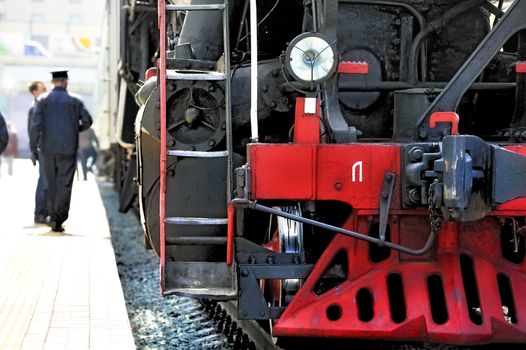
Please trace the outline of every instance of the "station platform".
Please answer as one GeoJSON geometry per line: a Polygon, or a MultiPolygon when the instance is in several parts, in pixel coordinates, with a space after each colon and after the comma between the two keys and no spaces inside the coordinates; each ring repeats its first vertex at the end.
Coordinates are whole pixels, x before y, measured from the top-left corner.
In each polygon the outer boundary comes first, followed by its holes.
{"type": "Polygon", "coordinates": [[[33,221],[34,199],[38,171],[29,160],[15,160],[13,176],[7,176],[5,167],[1,169],[0,184],[0,349],[135,349],[134,342],[115,261],[106,214],[95,179],[91,177],[86,181],[75,180],[74,185],[69,219],[64,223],[65,233],[53,233],[47,225],[35,225],[33,221]]]}

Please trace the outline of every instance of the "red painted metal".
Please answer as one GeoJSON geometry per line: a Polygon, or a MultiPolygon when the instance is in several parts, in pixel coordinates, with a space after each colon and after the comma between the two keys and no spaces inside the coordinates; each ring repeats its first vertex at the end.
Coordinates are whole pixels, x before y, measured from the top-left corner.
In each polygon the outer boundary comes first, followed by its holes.
{"type": "MultiPolygon", "coordinates": [[[[504,259],[501,250],[499,217],[514,216],[526,216],[526,199],[519,199],[500,206],[487,217],[474,223],[444,223],[434,250],[422,256],[416,257],[392,251],[386,260],[376,263],[371,260],[368,243],[342,236],[336,236],[322,255],[308,279],[274,327],[274,336],[311,336],[397,340],[427,341],[460,344],[471,344],[491,342],[525,342],[526,336],[526,299],[521,299],[520,290],[526,290],[526,263],[514,264],[504,259]],[[483,319],[482,325],[476,325],[470,320],[459,260],[461,254],[468,255],[473,261],[483,319]],[[348,277],[341,285],[321,295],[316,295],[312,290],[334,257],[344,250],[348,257],[348,277]],[[426,278],[434,274],[440,276],[444,288],[448,319],[440,325],[433,321],[426,278]],[[498,272],[510,278],[518,322],[512,325],[504,319],[497,281],[498,272]],[[399,274],[403,283],[406,318],[396,323],[391,316],[391,305],[399,304],[399,300],[389,300],[387,277],[393,273],[399,274]],[[368,323],[359,319],[356,295],[362,289],[370,290],[373,300],[373,317],[368,323]],[[341,318],[336,321],[328,320],[327,309],[334,304],[341,308],[341,318]]],[[[394,172],[400,179],[400,144],[349,144],[345,145],[323,144],[253,144],[248,147],[252,178],[252,199],[321,200],[337,200],[350,204],[354,212],[343,227],[366,234],[378,220],[380,192],[383,176],[386,171],[394,172]]],[[[421,247],[429,235],[430,229],[426,210],[405,210],[401,208],[399,184],[396,184],[389,219],[391,241],[413,248],[421,247]]],[[[505,147],[517,153],[526,154],[526,145],[516,145],[505,147]]]]}
{"type": "Polygon", "coordinates": [[[459,120],[459,116],[457,113],[453,112],[436,112],[431,115],[430,120],[430,126],[431,128],[435,128],[438,122],[447,122],[451,124],[451,135],[457,135],[459,134],[458,129],[459,120]]]}
{"type": "Polygon", "coordinates": [[[526,62],[521,62],[523,61],[516,63],[516,73],[526,73],[526,62]]]}
{"type": "MultiPolygon", "coordinates": [[[[423,257],[413,257],[393,251],[385,261],[373,263],[369,256],[369,247],[367,243],[342,236],[335,237],[319,260],[310,276],[274,327],[274,336],[312,336],[426,341],[455,344],[472,344],[492,342],[524,342],[526,338],[526,300],[522,294],[526,287],[526,263],[514,264],[503,258],[500,249],[500,233],[501,227],[496,218],[489,217],[473,223],[461,223],[445,222],[439,235],[436,250],[423,257]],[[472,258],[481,310],[482,324],[476,325],[470,318],[460,263],[460,254],[464,254],[472,258]],[[348,256],[348,277],[343,283],[321,295],[316,295],[312,290],[334,257],[343,250],[348,256]],[[448,317],[443,324],[434,323],[427,281],[430,275],[440,275],[445,293],[445,301],[448,317]],[[510,279],[517,320],[515,324],[509,323],[504,317],[497,279],[497,274],[503,274],[510,279]],[[372,296],[373,317],[369,321],[361,320],[359,314],[360,303],[356,300],[359,290],[367,290],[372,296]],[[403,284],[403,294],[389,299],[388,281],[390,274],[399,274],[403,284]],[[403,300],[406,307],[404,318],[393,321],[391,305],[401,306],[403,300]],[[341,319],[330,321],[326,313],[330,306],[341,309],[341,319]]],[[[391,221],[391,237],[393,241],[417,247],[428,233],[425,217],[400,216],[391,221]]],[[[370,225],[369,218],[354,216],[346,223],[345,228],[367,233],[370,225]]]]}
{"type": "Polygon", "coordinates": [[[337,68],[338,73],[343,74],[368,74],[368,63],[364,62],[344,61],[343,61],[338,64],[338,70],[337,68]]]}
{"type": "Polygon", "coordinates": [[[296,100],[295,118],[294,137],[295,143],[302,144],[314,144],[319,143],[320,135],[320,103],[319,99],[316,99],[316,112],[312,114],[305,112],[305,105],[306,99],[299,96],[296,100]]]}
{"type": "MultiPolygon", "coordinates": [[[[281,280],[260,280],[260,288],[262,292],[269,296],[269,302],[273,305],[281,305],[282,293],[282,284],[281,280]]],[[[261,245],[263,247],[272,251],[278,253],[282,252],[281,240],[280,237],[279,230],[276,229],[270,241],[261,245]]]]}
{"type": "MultiPolygon", "coordinates": [[[[337,200],[349,203],[353,208],[358,209],[378,208],[378,204],[383,176],[386,171],[400,174],[400,146],[395,144],[354,144],[346,145],[324,144],[315,145],[285,144],[251,144],[248,149],[249,155],[249,160],[252,170],[252,195],[254,199],[330,200],[337,200]]],[[[395,196],[392,203],[392,208],[399,208],[398,190],[395,190],[395,196]]]]}
{"type": "Polygon", "coordinates": [[[227,240],[227,244],[226,263],[228,266],[232,265],[234,252],[233,246],[234,240],[234,234],[235,224],[234,220],[235,212],[235,208],[233,204],[229,203],[227,211],[228,213],[227,240]]]}
{"type": "Polygon", "coordinates": [[[165,0],[158,0],[158,23],[160,34],[159,74],[160,108],[160,190],[159,194],[160,238],[160,282],[161,294],[163,294],[165,283],[166,245],[165,238],[165,229],[166,205],[165,201],[166,191],[166,160],[167,156],[166,143],[166,13],[165,0]]]}
{"type": "MultiPolygon", "coordinates": [[[[526,216],[526,199],[518,199],[499,206],[486,218],[470,223],[444,222],[434,248],[423,256],[414,256],[392,251],[381,262],[372,258],[371,248],[368,243],[337,234],[316,264],[313,271],[275,325],[273,331],[273,336],[303,336],[426,341],[456,344],[472,344],[494,342],[526,342],[526,300],[520,293],[526,289],[526,261],[516,264],[505,259],[501,247],[501,217],[526,216]],[[347,255],[347,275],[340,285],[316,295],[316,286],[335,257],[342,252],[347,255]],[[471,259],[481,311],[481,324],[477,324],[476,316],[470,315],[470,311],[474,306],[468,302],[460,260],[465,255],[471,259]],[[505,319],[497,279],[500,273],[511,280],[512,297],[517,318],[514,324],[505,319]],[[444,291],[446,318],[441,322],[431,309],[438,305],[435,299],[431,300],[427,279],[434,275],[440,278],[444,291]],[[370,319],[360,318],[360,308],[364,308],[364,302],[357,299],[358,293],[370,293],[372,314],[370,319]],[[388,277],[396,273],[402,281],[403,290],[390,296],[388,277]],[[395,308],[405,304],[405,310],[401,313],[395,308]]],[[[377,225],[383,176],[387,172],[395,173],[400,180],[400,144],[318,144],[319,123],[304,115],[304,99],[298,99],[295,124],[295,144],[251,144],[248,148],[248,161],[251,167],[252,188],[251,195],[253,200],[334,200],[348,203],[354,210],[342,227],[369,235],[377,225]]],[[[388,222],[391,241],[412,248],[422,247],[430,233],[427,210],[406,210],[401,207],[399,183],[395,188],[388,222]]],[[[435,127],[438,122],[449,122],[452,126],[451,135],[458,135],[458,114],[451,112],[442,112],[431,115],[430,126],[435,127]]],[[[266,281],[261,284],[271,291],[274,299],[279,295],[277,281],[266,281]]],[[[526,155],[526,145],[505,146],[510,151],[526,155]]],[[[278,248],[275,238],[265,246],[270,249],[278,248]]]]}

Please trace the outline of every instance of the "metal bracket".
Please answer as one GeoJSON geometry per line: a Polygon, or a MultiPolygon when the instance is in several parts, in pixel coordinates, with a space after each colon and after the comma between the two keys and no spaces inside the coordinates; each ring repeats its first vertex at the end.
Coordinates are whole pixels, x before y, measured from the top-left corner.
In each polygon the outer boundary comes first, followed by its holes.
{"type": "Polygon", "coordinates": [[[307,279],[314,266],[313,264],[305,264],[305,259],[304,254],[280,253],[273,252],[243,238],[236,238],[236,258],[239,274],[238,307],[239,319],[257,319],[261,320],[270,319],[278,319],[285,309],[284,307],[269,306],[262,293],[259,280],[288,279],[307,279]]]}
{"type": "Polygon", "coordinates": [[[381,195],[380,200],[380,207],[379,230],[379,239],[378,246],[384,246],[385,242],[386,231],[388,219],[388,216],[394,190],[395,180],[396,175],[390,172],[386,172],[383,179],[381,195]]]}

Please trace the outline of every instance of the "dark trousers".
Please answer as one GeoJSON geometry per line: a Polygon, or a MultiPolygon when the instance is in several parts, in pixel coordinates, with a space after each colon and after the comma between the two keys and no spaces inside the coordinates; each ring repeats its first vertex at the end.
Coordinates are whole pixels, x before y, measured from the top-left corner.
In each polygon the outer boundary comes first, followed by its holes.
{"type": "Polygon", "coordinates": [[[35,197],[35,211],[34,213],[35,217],[39,216],[43,216],[44,218],[48,216],[47,203],[47,191],[48,187],[47,182],[45,171],[44,156],[40,151],[39,156],[39,177],[36,190],[35,197]]]}
{"type": "Polygon", "coordinates": [[[48,212],[52,221],[62,224],[68,217],[73,180],[76,167],[76,155],[56,154],[46,154],[44,157],[45,171],[48,182],[47,205],[48,212]]]}

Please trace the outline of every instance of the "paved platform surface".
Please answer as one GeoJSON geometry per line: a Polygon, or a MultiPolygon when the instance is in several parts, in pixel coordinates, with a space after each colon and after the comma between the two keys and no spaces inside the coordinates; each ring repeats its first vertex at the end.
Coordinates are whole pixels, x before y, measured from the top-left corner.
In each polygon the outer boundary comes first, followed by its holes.
{"type": "Polygon", "coordinates": [[[134,343],[115,262],[106,215],[95,180],[92,176],[86,181],[74,181],[70,217],[64,224],[65,233],[51,233],[49,226],[33,224],[34,196],[38,172],[28,160],[15,160],[13,176],[7,176],[4,163],[0,175],[0,349],[135,349],[134,343]]]}

